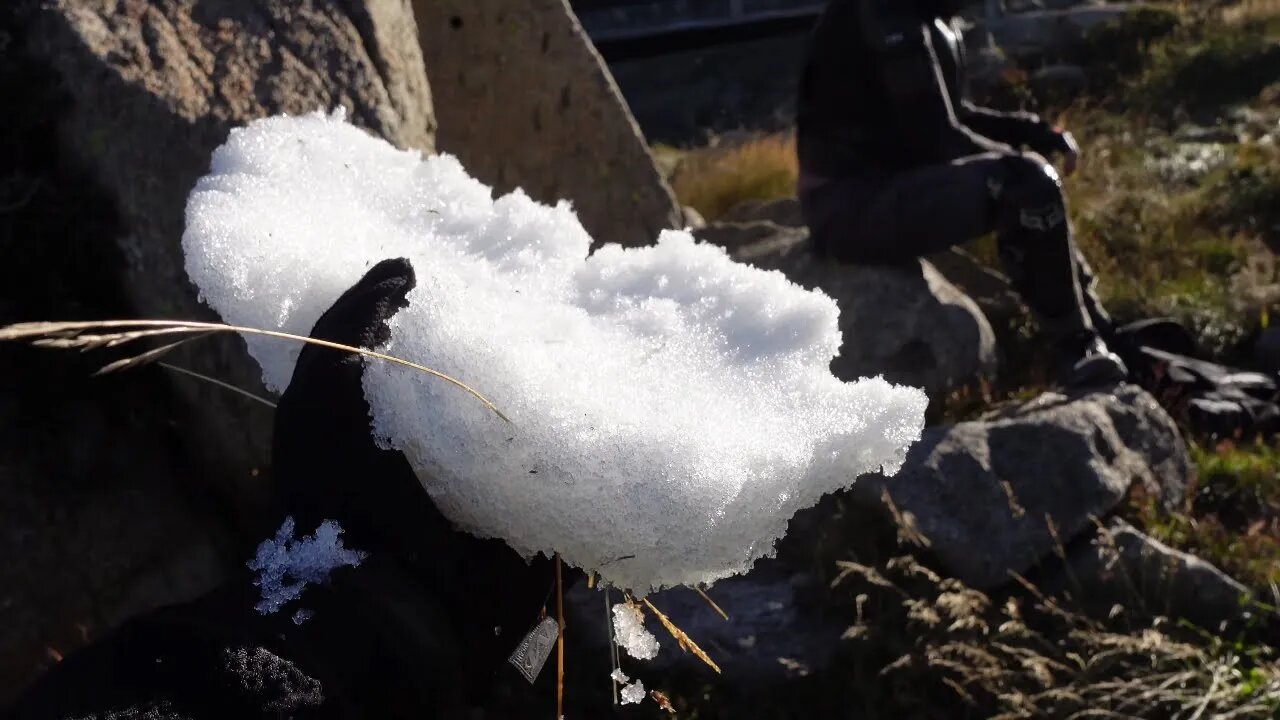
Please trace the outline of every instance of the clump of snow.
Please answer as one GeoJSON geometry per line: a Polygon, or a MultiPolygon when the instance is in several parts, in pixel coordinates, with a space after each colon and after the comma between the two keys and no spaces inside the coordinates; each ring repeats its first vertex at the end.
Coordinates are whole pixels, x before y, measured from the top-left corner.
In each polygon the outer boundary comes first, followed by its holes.
{"type": "Polygon", "coordinates": [[[642,681],[637,679],[635,682],[622,688],[621,693],[621,698],[622,704],[634,704],[642,702],[645,697],[645,690],[642,681]]]}
{"type": "Polygon", "coordinates": [[[615,668],[610,676],[616,683],[622,684],[626,684],[630,682],[630,678],[623,672],[621,668],[615,668]]]}
{"type": "MultiPolygon", "coordinates": [[[[342,530],[337,522],[324,521],[312,536],[294,539],[295,526],[293,518],[287,517],[273,538],[262,542],[257,549],[255,557],[247,566],[258,573],[255,583],[260,589],[262,599],[254,607],[262,615],[273,614],[286,604],[299,598],[307,585],[326,582],[333,570],[345,566],[358,566],[367,555],[361,551],[345,548],[341,539],[342,530]]],[[[300,610],[294,617],[295,624],[301,624],[311,617],[309,612],[300,610]]]]}
{"type": "MultiPolygon", "coordinates": [[[[323,311],[376,261],[409,257],[419,279],[408,306],[394,318],[388,351],[457,377],[483,392],[513,421],[507,424],[458,388],[426,375],[374,361],[366,364],[364,383],[375,434],[384,445],[403,450],[438,507],[460,528],[482,537],[500,537],[525,556],[552,552],[612,584],[642,593],[657,587],[711,582],[743,571],[772,550],[794,512],[874,471],[895,472],[923,426],[924,393],[873,378],[844,384],[828,371],[841,342],[836,302],[774,273],[733,262],[724,250],[675,231],[664,232],[653,246],[626,249],[608,244],[589,255],[592,241],[567,203],[543,206],[519,191],[494,199],[491,188],[470,177],[455,158],[399,151],[333,115],[265,118],[233,133],[189,198],[184,244],[187,271],[208,303],[228,322],[306,335],[323,311]]],[[[248,337],[247,344],[273,391],[287,387],[299,347],[294,343],[248,337]]]]}
{"type": "Polygon", "coordinates": [[[632,657],[642,660],[650,660],[657,656],[659,644],[655,636],[644,627],[642,612],[637,608],[625,602],[613,606],[613,624],[616,641],[632,657]]]}

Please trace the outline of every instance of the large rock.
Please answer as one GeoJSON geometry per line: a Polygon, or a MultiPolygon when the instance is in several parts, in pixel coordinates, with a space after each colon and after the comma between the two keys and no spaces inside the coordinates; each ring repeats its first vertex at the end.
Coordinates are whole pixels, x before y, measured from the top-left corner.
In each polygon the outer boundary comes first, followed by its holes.
{"type": "Polygon", "coordinates": [[[1071,396],[1050,393],[1004,410],[986,420],[929,429],[909,453],[905,466],[895,477],[870,476],[855,484],[852,497],[876,511],[885,511],[883,496],[887,494],[900,517],[907,518],[950,574],[980,589],[999,585],[1050,556],[1117,506],[1136,482],[1171,506],[1182,501],[1192,471],[1187,449],[1173,421],[1149,394],[1131,385],[1114,389],[1071,396]]]}
{"type": "Polygon", "coordinates": [[[1015,56],[1032,55],[1036,56],[1049,55],[1069,49],[1081,42],[1089,31],[1106,23],[1121,19],[1138,7],[1140,3],[1057,3],[1055,8],[1009,13],[997,17],[973,34],[979,36],[986,32],[1003,51],[1015,56]]]}
{"type": "MultiPolygon", "coordinates": [[[[841,643],[841,634],[849,624],[834,614],[825,615],[805,602],[805,589],[815,579],[771,558],[758,561],[748,573],[719,581],[707,592],[714,602],[730,617],[728,621],[714,611],[704,599],[690,588],[675,588],[648,595],[650,601],[699,645],[723,671],[720,679],[743,690],[756,684],[771,685],[789,678],[827,670],[841,643]]],[[[581,656],[602,656],[609,651],[610,632],[601,609],[601,592],[578,584],[567,596],[573,610],[576,641],[581,644],[581,656]]],[[[645,671],[700,675],[709,672],[698,658],[682,650],[651,617],[647,624],[661,644],[658,656],[645,664],[645,671]]],[[[610,599],[615,603],[622,599],[613,591],[610,599]]],[[[624,653],[624,668],[631,670],[624,653]]]]}
{"type": "Polygon", "coordinates": [[[1148,536],[1121,519],[1115,518],[1084,535],[1067,553],[1066,562],[1038,581],[1041,590],[1056,595],[1066,596],[1095,615],[1109,614],[1116,605],[1135,617],[1160,616],[1185,619],[1213,632],[1230,632],[1242,630],[1261,619],[1274,623],[1274,612],[1256,606],[1250,590],[1215,566],[1201,558],[1173,549],[1148,536]]]}
{"type": "Polygon", "coordinates": [[[944,277],[972,299],[996,328],[998,337],[1000,331],[1028,316],[1030,312],[1014,289],[1006,276],[984,264],[973,255],[961,247],[955,247],[930,255],[926,258],[944,277]]]}
{"type": "Polygon", "coordinates": [[[519,186],[541,202],[571,199],[586,229],[599,241],[641,246],[653,242],[661,229],[682,226],[681,213],[609,71],[583,31],[566,0],[413,0],[439,121],[439,149],[457,155],[473,175],[505,192],[519,186]]]}
{"type": "Polygon", "coordinates": [[[799,285],[824,291],[839,303],[843,345],[831,371],[845,379],[881,375],[892,381],[924,388],[930,394],[944,393],[980,376],[993,377],[997,364],[995,342],[991,326],[975,303],[952,285],[927,262],[919,261],[896,267],[863,267],[838,264],[816,258],[804,229],[786,228],[769,221],[734,224],[711,224],[695,233],[699,238],[726,247],[735,259],[766,269],[778,269],[799,285]]]}
{"type": "MultiPolygon", "coordinates": [[[[263,116],[345,107],[353,121],[399,146],[430,151],[434,148],[432,103],[408,0],[49,0],[29,20],[31,53],[53,70],[70,95],[66,110],[57,118],[67,150],[113,194],[125,229],[116,239],[123,253],[122,280],[140,317],[212,319],[184,274],[181,247],[186,195],[209,166],[210,155],[233,128],[263,116]]],[[[242,510],[263,497],[264,482],[254,476],[267,459],[271,416],[221,389],[182,378],[176,385],[191,412],[179,422],[212,467],[226,469],[233,509],[242,510]]],[[[238,340],[206,340],[177,355],[177,363],[260,393],[259,372],[238,340]]]]}
{"type": "Polygon", "coordinates": [[[740,223],[760,221],[769,221],[785,227],[802,228],[806,226],[799,200],[793,197],[785,197],[768,200],[745,200],[731,207],[721,219],[722,221],[740,223]]]}
{"type": "MultiPolygon", "coordinates": [[[[356,122],[404,147],[433,149],[431,103],[412,17],[402,0],[49,0],[0,4],[0,84],[12,100],[0,122],[0,160],[22,196],[6,194],[0,225],[0,321],[137,316],[213,319],[185,278],[180,244],[186,196],[231,128],[265,115],[345,106],[356,122]]],[[[268,461],[271,411],[208,385],[152,368],[106,378],[88,377],[106,357],[0,347],[0,626],[0,703],[41,668],[142,611],[197,596],[217,583],[228,565],[244,562],[245,543],[254,540],[253,518],[266,496],[268,478],[254,473],[268,461]]],[[[259,373],[238,340],[202,340],[172,361],[261,393],[259,373]]]]}

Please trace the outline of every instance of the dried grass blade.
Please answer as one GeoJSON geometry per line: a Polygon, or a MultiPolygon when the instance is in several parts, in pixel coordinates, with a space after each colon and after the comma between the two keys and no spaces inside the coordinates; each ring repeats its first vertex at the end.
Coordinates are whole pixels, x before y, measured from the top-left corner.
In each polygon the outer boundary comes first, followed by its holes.
{"type": "MultiPolygon", "coordinates": [[[[162,357],[183,344],[205,337],[211,333],[206,332],[195,336],[182,339],[153,349],[140,354],[112,362],[97,370],[93,375],[98,376],[147,365],[157,361],[162,357]]],[[[205,378],[219,384],[224,384],[211,378],[205,378]]]]}
{"type": "Polygon", "coordinates": [[[126,342],[137,337],[141,328],[155,328],[153,335],[173,333],[216,332],[232,332],[295,341],[357,354],[410,368],[448,382],[469,393],[506,422],[511,422],[495,405],[476,390],[465,383],[444,373],[405,359],[358,347],[277,331],[217,323],[144,319],[138,320],[76,321],[62,322],[24,322],[0,328],[0,342],[26,340],[37,346],[63,348],[86,347],[99,347],[104,338],[126,342]],[[122,332],[114,334],[83,336],[83,330],[98,330],[106,328],[122,328],[122,332]]]}
{"type": "Polygon", "coordinates": [[[557,682],[556,689],[557,711],[557,718],[564,718],[565,643],[564,645],[565,626],[563,576],[561,558],[557,552],[555,556],[555,582],[557,594],[557,616],[558,626],[557,649],[557,682]]]}
{"type": "Polygon", "coordinates": [[[726,621],[730,620],[729,616],[704,590],[695,586],[693,588],[698,595],[718,614],[726,621]]]}
{"type": "Polygon", "coordinates": [[[660,622],[677,641],[682,649],[693,654],[717,672],[721,673],[719,666],[685,633],[674,624],[671,620],[655,607],[649,599],[645,598],[643,602],[647,608],[653,612],[660,622]]]}
{"type": "Polygon", "coordinates": [[[210,383],[231,391],[274,409],[278,405],[270,400],[231,384],[204,374],[164,362],[158,362],[157,365],[171,371],[210,383]]]}

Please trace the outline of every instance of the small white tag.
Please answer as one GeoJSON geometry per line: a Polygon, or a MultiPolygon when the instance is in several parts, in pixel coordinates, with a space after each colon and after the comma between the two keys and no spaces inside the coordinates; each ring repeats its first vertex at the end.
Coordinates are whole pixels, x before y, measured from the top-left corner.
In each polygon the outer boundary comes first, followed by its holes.
{"type": "Polygon", "coordinates": [[[508,660],[532,685],[543,668],[558,638],[559,628],[556,620],[549,616],[543,618],[521,641],[508,660]]]}

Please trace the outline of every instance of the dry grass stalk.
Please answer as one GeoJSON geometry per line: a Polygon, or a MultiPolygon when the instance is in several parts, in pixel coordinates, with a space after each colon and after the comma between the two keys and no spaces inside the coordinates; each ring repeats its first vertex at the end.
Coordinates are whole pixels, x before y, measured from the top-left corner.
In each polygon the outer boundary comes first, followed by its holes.
{"type": "Polygon", "coordinates": [[[831,582],[831,587],[836,587],[851,575],[859,575],[871,584],[895,590],[903,596],[907,596],[906,592],[874,568],[851,561],[837,561],[836,565],[840,568],[840,572],[831,582]]]}
{"type": "Polygon", "coordinates": [[[726,621],[730,619],[728,614],[716,603],[709,596],[703,589],[697,587],[693,587],[694,591],[718,614],[726,621]]]}
{"type": "Polygon", "coordinates": [[[886,487],[881,494],[881,499],[894,520],[897,527],[898,540],[903,545],[914,545],[921,548],[930,548],[930,541],[918,528],[913,515],[900,511],[894,502],[886,487]]]}
{"type": "Polygon", "coordinates": [[[277,408],[277,403],[231,384],[202,373],[161,361],[156,363],[158,366],[174,372],[218,386],[273,409],[277,408]]]}
{"type": "Polygon", "coordinates": [[[685,633],[679,628],[666,616],[653,605],[651,601],[646,598],[642,601],[646,607],[653,612],[659,621],[677,641],[682,650],[691,653],[720,674],[722,669],[685,633]]]}
{"type": "MultiPolygon", "coordinates": [[[[217,323],[144,319],[71,322],[25,322],[0,328],[0,341],[28,342],[37,347],[89,350],[117,347],[150,337],[193,334],[199,337],[216,333],[239,333],[299,342],[347,352],[404,366],[446,381],[466,391],[505,421],[510,421],[496,406],[476,390],[459,380],[431,368],[400,358],[371,350],[283,332],[217,323]],[[105,334],[92,331],[111,330],[105,334]]],[[[99,374],[137,367],[154,361],[181,344],[184,340],[112,363],[99,370],[99,374]]]]}
{"type": "Polygon", "coordinates": [[[881,675],[918,689],[925,698],[957,698],[984,716],[1006,718],[1083,718],[1108,717],[1201,720],[1208,718],[1273,718],[1280,707],[1280,667],[1266,653],[1240,658],[1231,647],[1155,619],[1153,626],[1132,628],[1122,624],[1106,627],[1074,607],[1050,597],[1020,575],[1012,576],[1030,598],[1020,601],[1014,594],[997,601],[955,580],[915,570],[913,562],[899,556],[880,566],[845,574],[884,580],[872,584],[906,593],[894,604],[893,593],[883,591],[882,615],[875,620],[876,633],[850,632],[845,636],[891,649],[906,644],[910,650],[882,668],[881,675]],[[1005,632],[1008,623],[1017,623],[1020,632],[1005,632]],[[1005,622],[993,636],[987,628],[1005,622]]]}
{"type": "Polygon", "coordinates": [[[1018,519],[1026,515],[1026,510],[1021,504],[1011,483],[1004,479],[1000,479],[999,483],[1006,496],[1006,500],[1012,514],[1013,518],[1018,519]]]}
{"type": "Polygon", "coordinates": [[[555,556],[555,579],[557,599],[556,603],[557,607],[558,636],[557,641],[557,718],[564,718],[564,707],[565,649],[564,640],[565,632],[564,597],[562,562],[558,552],[555,556]]]}
{"type": "Polygon", "coordinates": [[[676,709],[671,703],[668,697],[663,693],[657,690],[650,691],[650,696],[661,709],[666,711],[672,715],[676,715],[676,709]]]}

